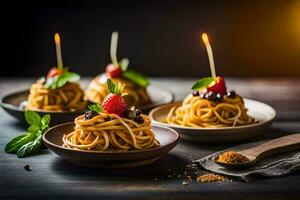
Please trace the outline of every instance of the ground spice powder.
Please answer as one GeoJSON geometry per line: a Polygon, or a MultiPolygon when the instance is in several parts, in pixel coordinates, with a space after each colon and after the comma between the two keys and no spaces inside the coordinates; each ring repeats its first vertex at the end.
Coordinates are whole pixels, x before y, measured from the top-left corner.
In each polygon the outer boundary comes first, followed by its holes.
{"type": "Polygon", "coordinates": [[[206,175],[202,175],[197,177],[197,181],[203,183],[208,183],[219,182],[226,181],[227,179],[226,177],[216,174],[204,174],[206,175]]]}
{"type": "Polygon", "coordinates": [[[219,155],[217,159],[218,162],[234,164],[237,163],[241,163],[249,161],[249,159],[245,156],[244,156],[241,154],[234,151],[229,151],[225,152],[219,155]]]}

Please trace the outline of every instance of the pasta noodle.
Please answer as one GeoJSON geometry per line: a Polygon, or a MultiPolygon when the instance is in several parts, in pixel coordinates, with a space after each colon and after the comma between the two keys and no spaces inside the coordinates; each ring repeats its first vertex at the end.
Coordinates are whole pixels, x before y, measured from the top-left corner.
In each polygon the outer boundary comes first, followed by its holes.
{"type": "MultiPolygon", "coordinates": [[[[141,87],[140,87],[129,81],[125,80],[121,78],[112,78],[110,79],[114,82],[119,82],[126,87],[124,92],[128,94],[124,97],[129,106],[132,106],[141,107],[150,103],[151,103],[150,97],[149,97],[145,88],[141,87]]],[[[92,80],[88,87],[86,94],[88,99],[92,102],[97,103],[102,103],[103,99],[107,96],[108,92],[106,82],[106,75],[101,75],[103,76],[98,76],[92,80]]]]}
{"type": "Polygon", "coordinates": [[[77,83],[68,83],[61,87],[56,89],[48,89],[44,88],[41,80],[39,80],[30,87],[30,93],[26,107],[26,109],[36,110],[57,111],[66,111],[85,110],[87,103],[84,99],[84,92],[77,83]]]}
{"type": "Polygon", "coordinates": [[[169,112],[166,118],[166,122],[169,124],[176,124],[184,126],[195,127],[205,127],[209,128],[226,127],[238,126],[251,124],[256,123],[256,120],[247,114],[247,110],[244,105],[243,99],[238,95],[234,98],[229,98],[225,96],[222,101],[211,101],[204,99],[199,96],[194,96],[190,93],[184,100],[180,107],[173,107],[169,112]]]}
{"type": "Polygon", "coordinates": [[[115,114],[98,113],[100,114],[90,119],[85,119],[85,115],[78,116],[75,120],[75,126],[74,131],[63,136],[63,146],[65,147],[82,150],[94,150],[98,151],[117,150],[127,151],[128,150],[134,150],[147,149],[157,147],[160,145],[158,140],[155,139],[155,136],[151,129],[151,122],[149,118],[145,115],[140,115],[143,117],[144,121],[141,125],[132,120],[126,118],[122,118],[115,114]]]}

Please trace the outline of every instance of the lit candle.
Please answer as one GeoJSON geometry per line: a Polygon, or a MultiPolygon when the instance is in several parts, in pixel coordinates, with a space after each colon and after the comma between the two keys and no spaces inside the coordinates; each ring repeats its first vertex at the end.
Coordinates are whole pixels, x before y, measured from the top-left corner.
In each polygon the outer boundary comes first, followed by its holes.
{"type": "Polygon", "coordinates": [[[117,53],[118,37],[118,32],[113,32],[111,38],[110,54],[113,65],[118,66],[117,53]]]}
{"type": "Polygon", "coordinates": [[[57,68],[59,69],[62,69],[63,68],[63,64],[62,57],[61,48],[60,37],[58,33],[55,33],[55,37],[54,40],[55,38],[56,50],[57,64],[57,68]]]}
{"type": "Polygon", "coordinates": [[[214,61],[212,49],[210,44],[209,41],[208,37],[206,33],[203,33],[202,35],[202,39],[206,47],[207,52],[209,60],[211,74],[213,78],[216,78],[216,74],[214,61]]]}

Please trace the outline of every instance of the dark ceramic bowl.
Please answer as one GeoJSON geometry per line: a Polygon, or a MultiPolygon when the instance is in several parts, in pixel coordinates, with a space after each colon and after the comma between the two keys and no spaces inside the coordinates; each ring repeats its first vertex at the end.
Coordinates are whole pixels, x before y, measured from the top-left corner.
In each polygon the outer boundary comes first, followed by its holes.
{"type": "MultiPolygon", "coordinates": [[[[1,101],[1,107],[9,114],[15,118],[22,122],[25,122],[25,118],[24,114],[25,112],[24,108],[20,106],[21,103],[27,100],[29,94],[29,90],[24,90],[26,91],[22,91],[10,94],[3,97],[1,101]]],[[[56,112],[52,111],[33,110],[36,112],[40,115],[42,116],[46,114],[50,114],[51,116],[51,125],[55,125],[61,123],[72,121],[79,115],[83,114],[85,112],[83,111],[78,111],[72,112],[68,111],[64,111],[56,112]]]]}
{"type": "Polygon", "coordinates": [[[135,167],[145,165],[153,162],[157,160],[167,153],[177,145],[179,138],[179,134],[173,129],[157,125],[152,126],[153,131],[161,146],[156,148],[150,149],[127,151],[94,151],[78,150],[62,147],[63,142],[62,141],[63,134],[73,131],[74,125],[73,121],[68,123],[62,124],[53,127],[46,132],[43,137],[44,144],[51,150],[58,155],[64,159],[68,160],[78,165],[87,167],[96,168],[124,168],[135,167]]]}

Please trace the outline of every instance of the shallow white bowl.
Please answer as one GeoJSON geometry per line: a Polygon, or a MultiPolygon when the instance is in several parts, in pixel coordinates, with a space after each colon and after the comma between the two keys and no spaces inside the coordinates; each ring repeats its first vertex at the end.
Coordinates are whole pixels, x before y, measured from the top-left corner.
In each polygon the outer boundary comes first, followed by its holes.
{"type": "Polygon", "coordinates": [[[210,143],[218,143],[233,142],[242,141],[262,135],[264,133],[263,130],[270,126],[276,118],[276,111],[270,106],[264,103],[257,101],[249,99],[244,99],[245,106],[248,110],[248,114],[258,120],[258,123],[249,125],[239,126],[233,127],[211,128],[197,128],[178,125],[163,123],[170,109],[174,106],[180,106],[181,102],[172,103],[163,105],[156,108],[152,110],[149,114],[153,124],[155,124],[167,126],[176,130],[181,134],[181,138],[191,141],[205,142],[210,143]]]}

